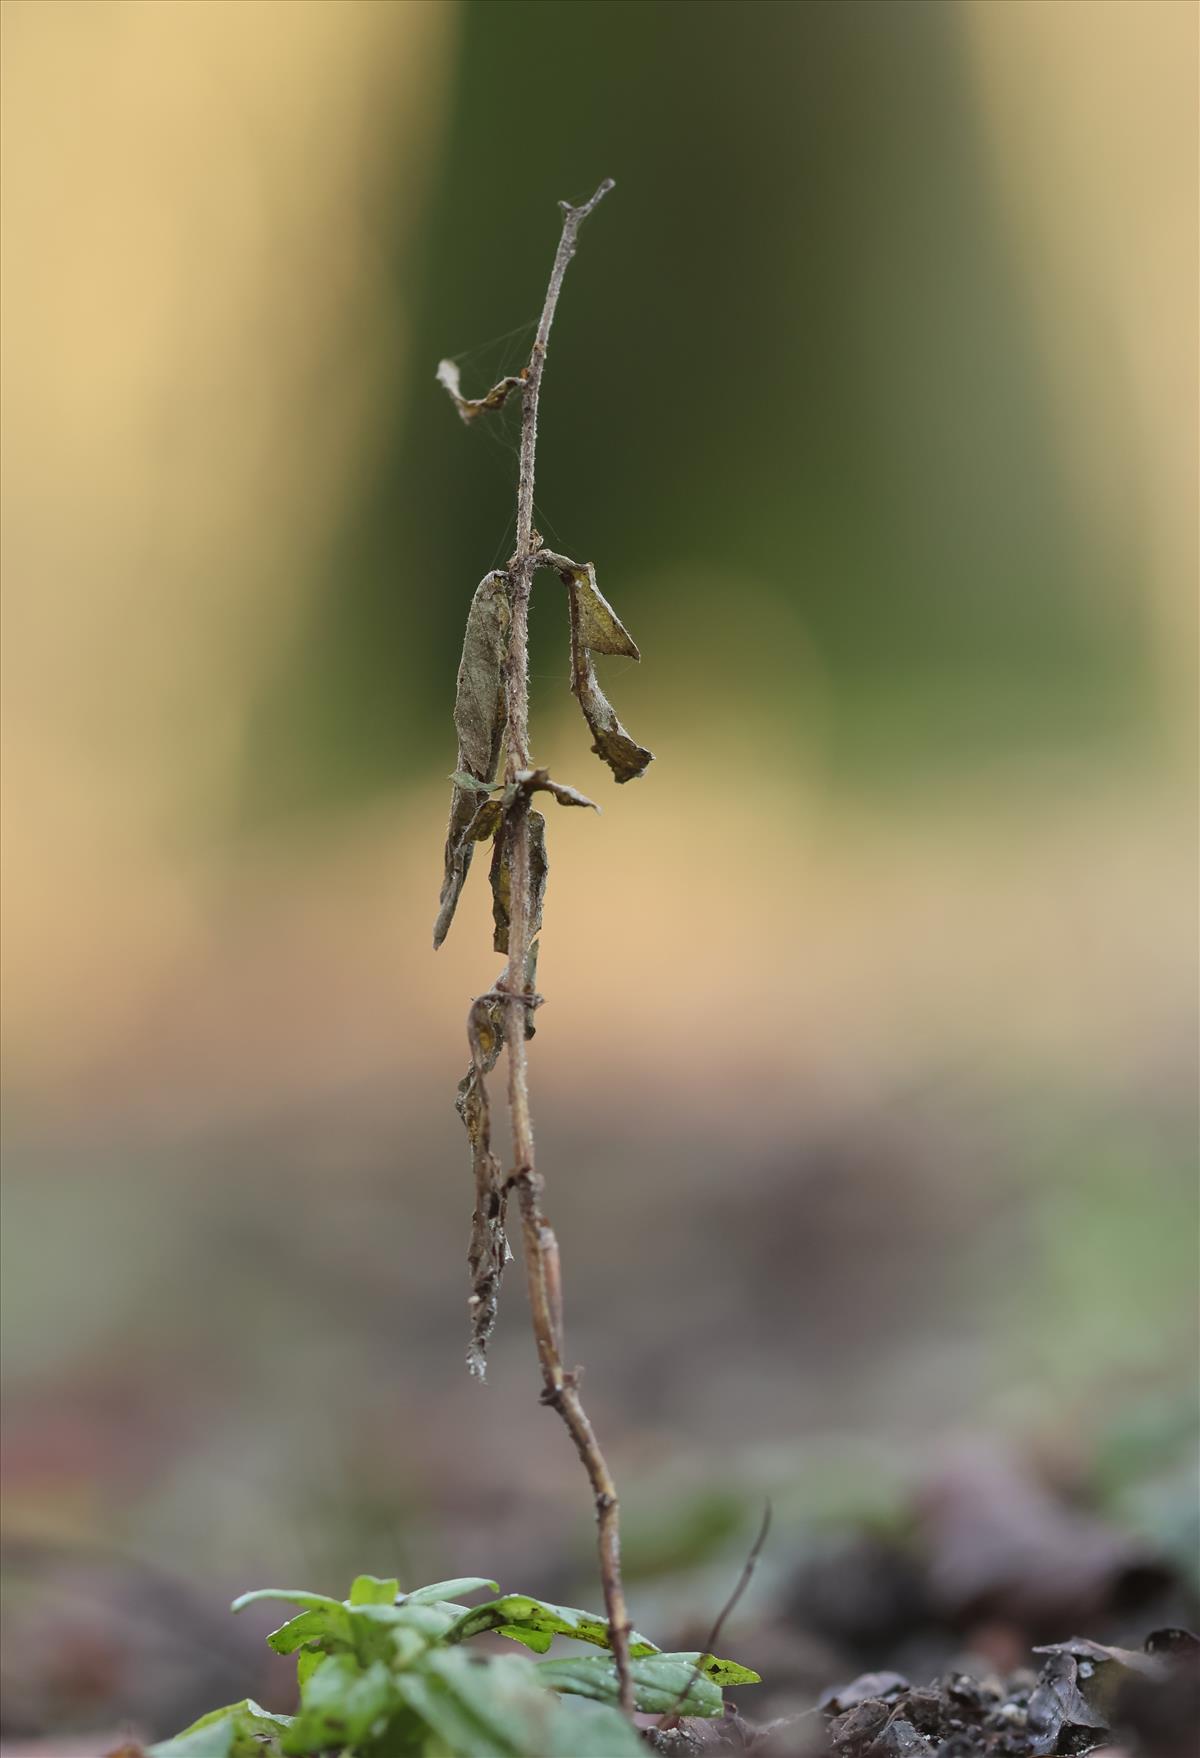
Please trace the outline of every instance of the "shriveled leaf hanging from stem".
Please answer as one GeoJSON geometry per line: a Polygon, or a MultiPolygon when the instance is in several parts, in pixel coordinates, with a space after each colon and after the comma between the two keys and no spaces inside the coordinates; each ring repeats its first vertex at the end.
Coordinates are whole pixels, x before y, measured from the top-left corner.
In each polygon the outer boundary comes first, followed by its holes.
{"type": "Polygon", "coordinates": [[[502,668],[511,617],[507,575],[499,571],[486,576],[475,592],[469,612],[457,680],[454,719],[459,741],[444,859],[444,877],[434,935],[434,948],[441,946],[452,922],[471,861],[475,840],[493,833],[499,813],[478,818],[492,803],[485,797],[496,773],[504,727],[502,668]]]}
{"type": "Polygon", "coordinates": [[[456,361],[444,358],[438,365],[436,376],[438,381],[452,398],[464,423],[469,424],[481,414],[501,408],[513,392],[521,390],[526,382],[527,373],[503,378],[482,397],[475,399],[462,397],[460,386],[460,370],[456,361]]]}
{"type": "Polygon", "coordinates": [[[553,552],[542,550],[537,558],[540,564],[557,571],[575,595],[578,608],[581,640],[591,651],[641,660],[640,650],[618,616],[599,589],[593,563],[580,564],[553,552]]]}
{"type": "MultiPolygon", "coordinates": [[[[491,1148],[490,1119],[487,1079],[497,1062],[504,1040],[505,1020],[503,991],[496,989],[474,1000],[467,1022],[472,1062],[458,1085],[455,1104],[470,1139],[475,1186],[475,1200],[468,1254],[471,1288],[468,1304],[471,1317],[471,1336],[466,1358],[470,1372],[480,1379],[486,1378],[487,1347],[496,1322],[501,1279],[512,1254],[505,1230],[507,1191],[501,1167],[491,1148]]],[[[527,1040],[535,1035],[536,981],[539,944],[536,940],[530,947],[525,973],[526,1013],[524,1035],[527,1040]]]]}
{"type": "MultiPolygon", "coordinates": [[[[503,819],[495,838],[490,874],[493,901],[494,951],[508,953],[512,883],[512,867],[514,834],[518,820],[515,812],[509,812],[503,819]]],[[[545,819],[541,813],[525,808],[528,821],[529,892],[530,896],[529,933],[536,935],[541,929],[543,904],[548,875],[548,859],[545,840],[545,819]]]]}
{"type": "Polygon", "coordinates": [[[587,807],[599,812],[600,808],[596,803],[573,787],[554,781],[545,769],[518,771],[513,787],[530,793],[540,791],[550,793],[558,803],[566,806],[587,807]]]}
{"type": "Polygon", "coordinates": [[[593,737],[592,749],[611,769],[618,784],[643,776],[654,754],[639,744],[623,727],[599,685],[590,658],[590,651],[623,652],[637,658],[637,649],[594,586],[594,580],[582,570],[573,574],[568,581],[571,647],[572,691],[576,696],[593,737]],[[601,640],[615,641],[622,635],[628,646],[596,646],[588,631],[590,627],[601,640]],[[604,611],[611,619],[611,633],[603,615],[604,611]]]}
{"type": "Polygon", "coordinates": [[[458,1088],[456,1107],[469,1134],[474,1172],[475,1194],[469,1249],[471,1335],[467,1357],[470,1371],[481,1379],[486,1376],[486,1348],[496,1321],[500,1282],[511,1253],[505,1231],[506,1196],[501,1166],[491,1148],[490,1115],[486,1079],[498,1059],[504,1036],[502,1003],[494,994],[474,1001],[467,1024],[472,1062],[458,1088]]]}

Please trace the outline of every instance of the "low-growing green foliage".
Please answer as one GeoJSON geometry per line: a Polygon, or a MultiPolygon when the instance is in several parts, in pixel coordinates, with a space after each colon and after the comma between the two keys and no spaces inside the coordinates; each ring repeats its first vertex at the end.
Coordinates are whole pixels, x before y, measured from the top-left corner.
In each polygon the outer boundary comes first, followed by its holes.
{"type": "MultiPolygon", "coordinates": [[[[597,1615],[511,1593],[468,1607],[457,1596],[499,1590],[494,1580],[461,1577],[401,1593],[397,1579],[362,1575],[343,1602],[312,1592],[268,1589],[241,1595],[232,1610],[263,1601],[280,1601],[295,1610],[266,1640],[279,1655],[297,1654],[299,1706],[294,1715],[271,1713],[249,1698],[211,1713],[178,1735],[151,1748],[147,1758],[302,1758],[322,1754],[355,1754],[355,1758],[590,1758],[635,1758],[647,1750],[619,1709],[618,1669],[608,1655],[571,1655],[548,1660],[465,1647],[471,1639],[487,1634],[505,1637],[538,1655],[546,1653],[557,1635],[609,1650],[609,1625],[597,1615]]],[[[697,1653],[663,1653],[635,1631],[629,1640],[636,1707],[648,1713],[714,1717],[723,1713],[723,1687],[760,1682],[758,1674],[736,1663],[697,1653]]]]}

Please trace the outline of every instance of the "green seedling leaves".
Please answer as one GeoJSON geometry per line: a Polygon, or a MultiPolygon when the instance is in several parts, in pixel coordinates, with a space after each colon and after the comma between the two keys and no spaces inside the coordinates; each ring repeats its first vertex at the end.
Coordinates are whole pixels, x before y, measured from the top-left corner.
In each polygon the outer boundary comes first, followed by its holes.
{"type": "MultiPolygon", "coordinates": [[[[461,1642],[488,1630],[495,1630],[539,1652],[547,1652],[554,1635],[564,1635],[605,1648],[611,1647],[608,1623],[603,1617],[576,1608],[557,1606],[521,1595],[506,1595],[469,1610],[446,1634],[447,1643],[461,1642]]],[[[630,1637],[631,1655],[650,1655],[658,1652],[655,1646],[635,1632],[630,1637]]]]}
{"type": "Polygon", "coordinates": [[[425,1665],[400,1677],[399,1689],[410,1709],[440,1738],[449,1752],[471,1758],[519,1758],[528,1724],[528,1712],[521,1714],[521,1698],[528,1693],[528,1678],[517,1670],[523,1663],[443,1651],[429,1658],[425,1665]]]}
{"type": "MultiPolygon", "coordinates": [[[[656,1653],[630,1660],[637,1710],[661,1715],[670,1712],[706,1717],[719,1716],[723,1710],[722,1685],[761,1683],[759,1675],[739,1664],[693,1653],[656,1653]]],[[[600,1656],[575,1656],[540,1663],[539,1671],[544,1682],[561,1691],[572,1692],[614,1704],[619,1701],[619,1684],[615,1662],[600,1656]]]]}
{"type": "MultiPolygon", "coordinates": [[[[172,1739],[151,1748],[147,1758],[306,1758],[354,1752],[356,1758],[530,1758],[569,1753],[575,1758],[635,1758],[645,1749],[617,1709],[619,1689],[612,1656],[578,1656],[537,1663],[525,1656],[473,1653],[461,1645],[474,1636],[494,1631],[543,1654],[557,1634],[608,1648],[609,1626],[598,1614],[508,1593],[470,1609],[451,1597],[496,1589],[494,1580],[464,1576],[401,1592],[396,1578],[359,1575],[346,1602],[302,1591],[270,1589],[242,1595],[234,1607],[280,1601],[300,1609],[267,1640],[277,1653],[296,1653],[301,1706],[295,1717],[271,1714],[249,1699],[214,1712],[172,1739]]],[[[750,1668],[697,1653],[663,1654],[636,1633],[631,1638],[632,1673],[638,1710],[714,1717],[722,1713],[721,1686],[759,1682],[750,1668]]]]}
{"type": "MultiPolygon", "coordinates": [[[[723,1713],[722,1690],[694,1668],[694,1659],[684,1655],[656,1654],[630,1661],[637,1710],[659,1715],[672,1711],[695,1716],[714,1717],[723,1713]]],[[[575,1656],[540,1663],[538,1669],[543,1682],[557,1690],[573,1693],[615,1705],[619,1699],[619,1684],[615,1662],[602,1656],[575,1656]]]]}
{"type": "Polygon", "coordinates": [[[502,669],[511,618],[507,574],[496,572],[487,575],[476,590],[468,616],[457,680],[454,719],[459,741],[444,859],[444,877],[434,935],[434,948],[441,946],[452,922],[471,861],[475,839],[471,829],[496,773],[504,724],[502,669]]]}
{"type": "MultiPolygon", "coordinates": [[[[377,1659],[388,1661],[409,1656],[442,1639],[468,1608],[456,1603],[447,1603],[441,1598],[442,1584],[405,1597],[396,1605],[397,1581],[366,1576],[356,1579],[348,1602],[330,1602],[309,1607],[267,1636],[268,1646],[284,1656],[305,1647],[327,1653],[350,1652],[365,1664],[377,1659]]],[[[475,1585],[492,1586],[484,1581],[475,1585]]]]}
{"type": "Polygon", "coordinates": [[[563,576],[568,584],[570,622],[572,691],[576,696],[593,737],[592,750],[607,763],[619,784],[642,776],[654,755],[630,736],[621,724],[598,683],[590,656],[591,652],[621,653],[639,659],[638,649],[595,586],[594,571],[589,566],[586,570],[577,568],[563,576]]]}
{"type": "Polygon", "coordinates": [[[637,1736],[619,1714],[609,1708],[561,1702],[543,1686],[532,1663],[515,1657],[476,1655],[453,1649],[432,1654],[416,1669],[399,1677],[399,1687],[408,1705],[437,1736],[449,1758],[530,1758],[530,1754],[571,1754],[571,1758],[637,1758],[646,1751],[637,1736]]]}
{"type": "Polygon", "coordinates": [[[350,1615],[354,1651],[363,1662],[376,1658],[391,1659],[394,1654],[409,1655],[428,1645],[441,1641],[465,1610],[461,1605],[442,1602],[428,1603],[406,1601],[396,1606],[367,1605],[356,1608],[350,1615]]]}
{"type": "Polygon", "coordinates": [[[356,1577],[351,1587],[348,1604],[353,1607],[364,1605],[394,1605],[400,1593],[398,1578],[380,1578],[370,1575],[361,1575],[356,1577]]]}
{"type": "Polygon", "coordinates": [[[236,1614],[251,1604],[272,1601],[279,1601],[314,1610],[344,1610],[344,1603],[324,1595],[298,1590],[268,1588],[248,1592],[241,1595],[232,1602],[231,1610],[236,1614]]]}
{"type": "Polygon", "coordinates": [[[210,1718],[170,1739],[157,1743],[148,1749],[148,1758],[231,1758],[234,1748],[235,1730],[231,1719],[223,1711],[214,1721],[210,1718]]]}
{"type": "Polygon", "coordinates": [[[351,1624],[344,1608],[338,1606],[339,1618],[322,1610],[307,1610],[270,1633],[266,1639],[268,1644],[277,1654],[288,1655],[310,1642],[339,1643],[349,1646],[352,1639],[351,1624]]]}
{"type": "Polygon", "coordinates": [[[328,1657],[325,1651],[317,1648],[303,1648],[297,1656],[297,1686],[302,1691],[311,1675],[328,1657]]]}
{"type": "MultiPolygon", "coordinates": [[[[312,1636],[325,1635],[348,1641],[350,1633],[348,1610],[344,1603],[322,1595],[296,1590],[270,1588],[249,1592],[240,1596],[232,1603],[231,1610],[236,1614],[251,1604],[276,1601],[301,1607],[309,1617],[312,1636]]],[[[282,1636],[284,1631],[304,1620],[292,1619],[289,1624],[282,1627],[275,1635],[282,1636]]],[[[281,1647],[278,1652],[285,1653],[291,1651],[281,1647]]],[[[300,1641],[309,1639],[307,1633],[300,1641]]]]}
{"type": "Polygon", "coordinates": [[[489,1589],[494,1593],[498,1592],[498,1582],[484,1578],[470,1577],[452,1579],[421,1587],[403,1596],[404,1602],[409,1605],[420,1603],[445,1602],[484,1589],[489,1589]]]}
{"type": "Polygon", "coordinates": [[[761,1675],[751,1669],[734,1662],[717,1658],[708,1654],[701,1655],[699,1651],[675,1653],[671,1658],[686,1661],[694,1668],[699,1664],[701,1675],[722,1688],[740,1685],[753,1685],[761,1683],[761,1675]]]}
{"type": "Polygon", "coordinates": [[[300,1710],[283,1736],[282,1751],[291,1758],[299,1758],[333,1749],[339,1752],[368,1738],[402,1702],[395,1673],[380,1659],[365,1667],[352,1655],[338,1654],[329,1658],[304,1681],[300,1710]]]}
{"type": "Polygon", "coordinates": [[[250,1699],[244,1699],[238,1703],[210,1712],[178,1735],[149,1748],[146,1758],[266,1758],[279,1753],[278,1737],[291,1725],[291,1717],[272,1714],[250,1699]]]}

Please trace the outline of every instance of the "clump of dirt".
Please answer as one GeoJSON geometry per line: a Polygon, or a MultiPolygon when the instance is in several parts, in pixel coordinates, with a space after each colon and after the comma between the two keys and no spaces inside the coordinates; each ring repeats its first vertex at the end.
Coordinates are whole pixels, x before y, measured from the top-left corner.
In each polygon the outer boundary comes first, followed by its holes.
{"type": "Polygon", "coordinates": [[[717,1725],[688,1720],[669,1732],[648,1731],[647,1744],[666,1758],[698,1758],[702,1754],[752,1753],[758,1758],[1076,1758],[1103,1751],[1110,1758],[1193,1758],[1200,1719],[1200,1639],[1183,1630],[1154,1631],[1141,1651],[1110,1647],[1080,1638],[1038,1649],[1040,1668],[1021,1668],[1006,1677],[973,1678],[956,1672],[933,1684],[914,1686],[898,1672],[867,1673],[824,1696],[817,1714],[795,1716],[757,1729],[734,1712],[717,1725]]]}

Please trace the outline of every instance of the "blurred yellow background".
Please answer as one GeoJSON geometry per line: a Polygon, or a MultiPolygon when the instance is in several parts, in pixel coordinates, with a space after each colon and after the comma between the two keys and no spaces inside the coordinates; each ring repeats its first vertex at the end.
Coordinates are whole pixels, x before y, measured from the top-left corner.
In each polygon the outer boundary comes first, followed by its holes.
{"type": "MultiPolygon", "coordinates": [[[[484,881],[476,874],[445,950],[431,954],[460,627],[476,580],[507,553],[515,464],[510,418],[464,433],[432,380],[438,357],[463,349],[468,392],[521,363],[556,238],[555,202],[617,177],[568,277],[545,383],[539,515],[559,546],[588,558],[645,655],[606,674],[618,712],[659,757],[644,782],[616,791],[594,763],[566,692],[565,615],[546,576],[535,604],[535,751],[605,807],[598,822],[553,821],[534,1097],[576,1348],[635,1523],[680,1486],[753,1481],[803,1501],[818,1456],[921,1454],[951,1429],[996,1426],[1082,1449],[1150,1398],[1176,1409],[1194,1378],[1195,1173],[1196,10],[1175,3],[543,5],[514,0],[7,0],[3,8],[3,838],[7,1527],[33,1555],[20,1589],[101,1549],[220,1594],[277,1575],[516,1569],[587,1566],[587,1515],[569,1448],[537,1406],[520,1290],[510,1287],[490,1388],[462,1374],[469,1166],[452,1102],[468,998],[494,978],[484,881]]],[[[10,1732],[129,1714],[177,1722],[205,1681],[77,1669],[49,1684],[20,1660],[10,1732]]]]}

